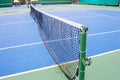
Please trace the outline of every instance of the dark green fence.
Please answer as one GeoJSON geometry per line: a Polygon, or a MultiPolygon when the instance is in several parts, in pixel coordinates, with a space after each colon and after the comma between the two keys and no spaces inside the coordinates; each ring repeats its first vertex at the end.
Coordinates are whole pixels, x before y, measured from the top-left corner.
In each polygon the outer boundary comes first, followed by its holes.
{"type": "Polygon", "coordinates": [[[8,7],[12,6],[12,0],[0,0],[0,7],[8,7]]]}
{"type": "Polygon", "coordinates": [[[40,3],[43,4],[69,4],[73,2],[70,0],[40,0],[40,3]]]}
{"type": "Polygon", "coordinates": [[[79,0],[79,3],[84,4],[90,4],[103,5],[117,5],[115,6],[119,5],[119,0],[79,0]]]}

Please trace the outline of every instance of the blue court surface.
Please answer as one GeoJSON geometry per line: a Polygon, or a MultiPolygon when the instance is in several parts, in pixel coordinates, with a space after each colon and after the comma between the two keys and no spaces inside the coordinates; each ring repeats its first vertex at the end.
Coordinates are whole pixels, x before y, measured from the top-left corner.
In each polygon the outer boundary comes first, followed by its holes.
{"type": "MultiPolygon", "coordinates": [[[[0,77],[18,73],[30,70],[41,68],[53,65],[55,65],[55,63],[52,59],[44,45],[40,37],[38,27],[37,25],[31,17],[29,13],[27,14],[28,13],[24,14],[10,15],[4,16],[0,16],[0,77]]],[[[88,30],[87,49],[87,56],[92,56],[107,52],[115,50],[120,49],[120,11],[106,10],[75,10],[73,11],[67,11],[51,12],[47,12],[49,13],[66,19],[88,26],[89,30],[88,30]]]]}

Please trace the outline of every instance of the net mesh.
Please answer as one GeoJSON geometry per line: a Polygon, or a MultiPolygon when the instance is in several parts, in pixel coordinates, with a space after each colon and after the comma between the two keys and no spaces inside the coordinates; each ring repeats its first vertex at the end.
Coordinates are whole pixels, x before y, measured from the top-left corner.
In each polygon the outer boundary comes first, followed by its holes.
{"type": "Polygon", "coordinates": [[[80,49],[80,35],[82,27],[82,25],[66,20],[49,14],[42,12],[39,11],[31,6],[31,11],[30,13],[33,18],[36,22],[38,24],[41,37],[46,47],[54,60],[58,65],[60,68],[69,79],[69,80],[73,80],[77,75],[78,69],[80,49]]]}

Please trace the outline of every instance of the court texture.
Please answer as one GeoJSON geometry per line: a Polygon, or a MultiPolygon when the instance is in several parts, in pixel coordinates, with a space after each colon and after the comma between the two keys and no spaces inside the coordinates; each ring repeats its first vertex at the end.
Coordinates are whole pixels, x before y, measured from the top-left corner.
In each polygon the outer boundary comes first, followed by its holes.
{"type": "MultiPolygon", "coordinates": [[[[31,18],[30,13],[30,9],[25,5],[18,7],[4,8],[0,8],[0,80],[68,80],[55,63],[51,57],[48,51],[44,45],[39,34],[38,27],[34,20],[31,18]]],[[[86,67],[85,80],[119,80],[120,78],[120,7],[103,6],[91,5],[85,5],[73,4],[71,5],[36,5],[35,7],[38,9],[50,14],[58,16],[68,20],[83,24],[89,28],[87,38],[87,57],[91,57],[92,59],[92,63],[91,65],[86,67]]]]}

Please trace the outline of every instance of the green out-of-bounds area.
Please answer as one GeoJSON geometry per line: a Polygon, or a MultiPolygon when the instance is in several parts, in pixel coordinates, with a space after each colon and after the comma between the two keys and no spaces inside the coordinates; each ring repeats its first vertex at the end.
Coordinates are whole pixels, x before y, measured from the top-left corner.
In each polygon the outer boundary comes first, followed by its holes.
{"type": "MultiPolygon", "coordinates": [[[[91,57],[92,59],[92,63],[91,65],[86,67],[86,71],[85,80],[119,80],[120,78],[120,61],[119,63],[120,59],[120,50],[116,50],[111,52],[100,54],[101,55],[91,57]]],[[[24,73],[20,73],[18,74],[12,75],[5,77],[1,77],[1,79],[0,80],[67,80],[67,78],[65,76],[57,66],[53,66],[48,68],[47,68],[30,71],[24,73]]]]}

